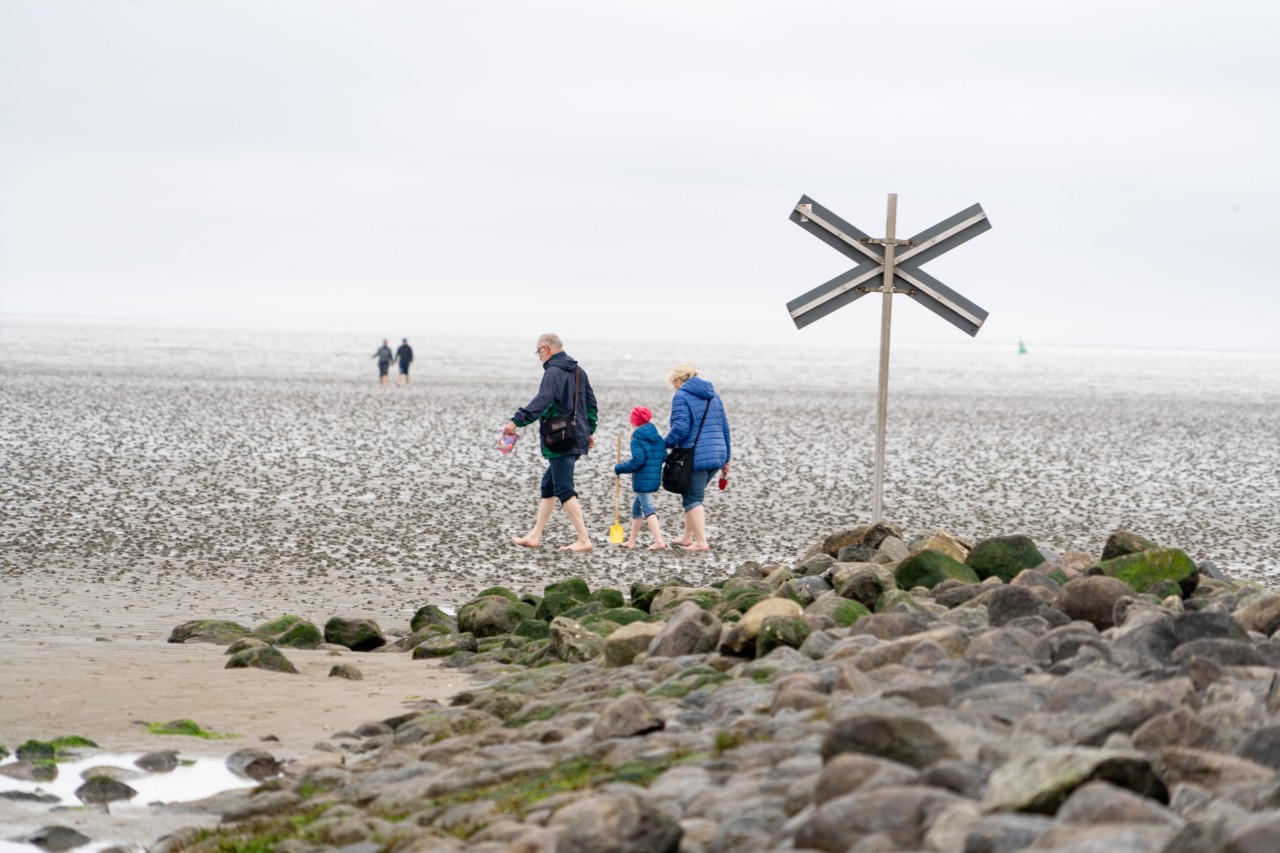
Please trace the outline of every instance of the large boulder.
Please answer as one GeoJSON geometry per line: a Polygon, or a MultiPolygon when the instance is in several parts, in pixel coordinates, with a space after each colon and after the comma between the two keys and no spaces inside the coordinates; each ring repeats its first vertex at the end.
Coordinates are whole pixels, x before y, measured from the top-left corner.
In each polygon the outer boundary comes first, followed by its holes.
{"type": "Polygon", "coordinates": [[[772,616],[762,622],[756,640],[756,657],[763,657],[781,645],[798,650],[811,633],[811,629],[803,618],[794,616],[772,616]]]}
{"type": "Polygon", "coordinates": [[[1056,608],[1073,620],[1090,622],[1101,631],[1114,626],[1115,604],[1120,598],[1133,595],[1133,589],[1120,580],[1104,576],[1086,576],[1071,580],[1063,586],[1056,608]]]}
{"type": "Polygon", "coordinates": [[[1157,543],[1130,531],[1121,530],[1111,534],[1105,544],[1101,554],[1101,560],[1105,561],[1156,548],[1158,547],[1157,543]]]}
{"type": "Polygon", "coordinates": [[[568,663],[581,663],[593,660],[603,654],[605,642],[603,638],[587,629],[575,620],[559,615],[551,621],[549,630],[551,649],[557,658],[568,663]]]}
{"type": "Polygon", "coordinates": [[[1196,590],[1200,575],[1194,562],[1182,550],[1170,548],[1155,548],[1103,561],[1099,567],[1103,575],[1121,580],[1138,592],[1156,591],[1158,587],[1168,582],[1176,584],[1183,598],[1189,597],[1196,590]]]}
{"type": "Polygon", "coordinates": [[[1244,606],[1234,613],[1235,618],[1246,630],[1259,632],[1269,637],[1276,633],[1280,628],[1280,594],[1266,593],[1255,597],[1246,602],[1244,606]]]}
{"type": "Polygon", "coordinates": [[[952,745],[928,723],[916,717],[875,712],[862,712],[836,720],[824,738],[821,748],[823,760],[828,761],[841,753],[854,752],[876,756],[918,768],[923,768],[940,760],[957,758],[958,754],[952,745]]]}
{"type": "Polygon", "coordinates": [[[166,642],[173,643],[192,643],[205,642],[225,646],[244,636],[250,635],[250,630],[232,621],[220,620],[192,620],[175,627],[166,642]]]}
{"type": "Polygon", "coordinates": [[[676,819],[644,798],[628,796],[620,793],[592,796],[562,808],[555,814],[552,826],[563,826],[555,848],[556,853],[675,853],[679,850],[683,831],[676,819]]]}
{"type": "Polygon", "coordinates": [[[528,603],[498,595],[489,595],[476,598],[459,608],[457,619],[458,631],[470,633],[479,639],[513,633],[523,621],[534,617],[535,611],[528,603]]]}
{"type": "Polygon", "coordinates": [[[1138,751],[1064,747],[1016,756],[995,770],[990,779],[983,805],[984,811],[1011,811],[1056,814],[1060,806],[1078,788],[1090,781],[1106,781],[1144,796],[1167,801],[1167,791],[1148,758],[1138,751]]]}
{"type": "Polygon", "coordinates": [[[371,619],[334,617],[326,622],[324,629],[325,642],[345,646],[354,651],[370,651],[386,644],[386,639],[377,623],[371,619]]]}
{"type": "Polygon", "coordinates": [[[598,741],[617,738],[638,736],[663,729],[665,725],[656,705],[648,697],[638,693],[629,693],[615,700],[604,707],[593,725],[592,737],[598,741]]]}
{"type": "Polygon", "coordinates": [[[654,638],[662,631],[663,625],[659,623],[639,622],[632,622],[616,629],[604,640],[605,665],[611,667],[625,666],[634,662],[637,655],[646,652],[654,638]]]}
{"type": "Polygon", "coordinates": [[[697,604],[687,601],[676,608],[658,634],[654,637],[647,650],[648,657],[677,657],[689,654],[701,654],[715,651],[720,638],[721,620],[711,613],[700,608],[697,604]]]}
{"type": "Polygon", "coordinates": [[[410,620],[410,630],[415,633],[432,626],[436,626],[449,634],[457,630],[456,619],[443,611],[439,606],[428,604],[418,609],[410,620]]]}
{"type": "Polygon", "coordinates": [[[763,622],[768,618],[774,616],[802,617],[803,609],[797,602],[784,598],[767,598],[752,606],[730,630],[721,645],[721,653],[750,656],[755,652],[757,638],[763,622]]]}
{"type": "Polygon", "coordinates": [[[943,553],[959,562],[965,561],[971,549],[969,544],[945,531],[938,531],[917,546],[910,548],[914,553],[923,550],[931,550],[943,553]]]}
{"type": "Polygon", "coordinates": [[[309,621],[295,615],[286,615],[259,626],[253,630],[254,636],[264,638],[273,645],[289,648],[314,649],[324,641],[323,635],[319,628],[309,621]]]}
{"type": "Polygon", "coordinates": [[[244,650],[229,658],[224,668],[230,669],[239,668],[256,668],[274,672],[297,674],[297,670],[291,662],[279,650],[272,646],[261,646],[244,650]]]}
{"type": "Polygon", "coordinates": [[[966,583],[977,583],[981,580],[972,568],[953,559],[940,551],[922,550],[902,561],[894,572],[894,579],[899,589],[908,590],[917,587],[925,587],[931,589],[946,580],[956,580],[966,583]]]}
{"type": "Polygon", "coordinates": [[[995,537],[978,542],[968,554],[965,563],[973,569],[979,579],[984,580],[990,577],[997,577],[1006,583],[1010,582],[1024,569],[1034,568],[1044,562],[1043,555],[1032,540],[1024,535],[1015,535],[995,537]]]}

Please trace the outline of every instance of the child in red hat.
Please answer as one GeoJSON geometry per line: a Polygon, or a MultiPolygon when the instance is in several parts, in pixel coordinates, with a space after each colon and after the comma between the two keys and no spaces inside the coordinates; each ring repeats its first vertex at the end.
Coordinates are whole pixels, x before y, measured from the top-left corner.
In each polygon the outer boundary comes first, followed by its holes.
{"type": "Polygon", "coordinates": [[[631,458],[615,466],[615,474],[619,476],[626,473],[632,473],[634,497],[631,510],[632,520],[629,538],[621,546],[625,548],[635,548],[642,523],[647,524],[654,538],[654,543],[649,547],[654,550],[664,549],[666,545],[662,536],[653,497],[661,485],[662,466],[666,455],[665,444],[657,429],[650,423],[652,412],[648,407],[638,406],[631,411],[630,421],[634,428],[630,444],[631,458]]]}

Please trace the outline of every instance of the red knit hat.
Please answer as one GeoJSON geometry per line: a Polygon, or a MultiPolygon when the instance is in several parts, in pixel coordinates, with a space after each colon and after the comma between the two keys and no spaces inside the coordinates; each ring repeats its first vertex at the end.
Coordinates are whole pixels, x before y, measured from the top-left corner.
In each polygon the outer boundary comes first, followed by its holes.
{"type": "Polygon", "coordinates": [[[652,419],[652,412],[648,407],[642,406],[637,406],[632,411],[630,415],[630,421],[632,425],[637,427],[647,423],[652,419]]]}

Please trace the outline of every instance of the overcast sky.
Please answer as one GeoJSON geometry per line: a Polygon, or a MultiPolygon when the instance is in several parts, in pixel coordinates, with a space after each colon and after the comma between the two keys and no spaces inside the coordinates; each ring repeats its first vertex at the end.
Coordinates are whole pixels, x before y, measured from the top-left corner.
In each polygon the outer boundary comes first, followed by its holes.
{"type": "MultiPolygon", "coordinates": [[[[834,2],[432,2],[0,0],[0,313],[202,320],[236,325],[379,329],[388,337],[474,331],[675,339],[694,337],[772,343],[877,343],[880,296],[866,298],[798,332],[784,304],[852,265],[786,219],[804,193],[874,236],[884,236],[886,194],[898,193],[898,236],[909,236],[977,201],[995,228],[924,268],[991,313],[979,342],[1280,350],[1280,4],[1268,1],[834,2]]],[[[964,343],[970,339],[912,301],[894,302],[894,339],[964,343]]]]}

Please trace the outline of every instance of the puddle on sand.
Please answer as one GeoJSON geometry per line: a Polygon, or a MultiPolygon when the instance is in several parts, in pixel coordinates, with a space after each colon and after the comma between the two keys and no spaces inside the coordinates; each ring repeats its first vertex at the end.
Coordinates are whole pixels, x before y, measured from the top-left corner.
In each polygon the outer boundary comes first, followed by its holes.
{"type": "MultiPolygon", "coordinates": [[[[21,792],[57,796],[59,802],[47,803],[0,798],[0,853],[30,853],[40,848],[19,840],[27,837],[44,827],[58,825],[70,826],[72,812],[54,811],[60,808],[75,808],[83,805],[73,792],[86,781],[80,776],[83,771],[96,767],[112,767],[143,774],[135,779],[121,780],[139,793],[128,801],[117,801],[109,804],[110,814],[123,820],[132,818],[135,823],[152,803],[175,803],[202,799],[224,791],[257,786],[257,782],[233,774],[219,758],[178,759],[192,763],[181,763],[170,772],[154,773],[140,770],[133,763],[145,753],[93,752],[85,749],[76,760],[59,762],[57,779],[46,782],[30,782],[0,776],[0,792],[21,792]]],[[[89,844],[75,848],[76,853],[91,853],[122,843],[108,838],[94,838],[89,844]]],[[[17,759],[12,756],[2,761],[0,765],[15,763],[17,759]]]]}

